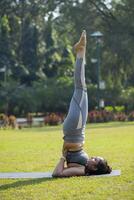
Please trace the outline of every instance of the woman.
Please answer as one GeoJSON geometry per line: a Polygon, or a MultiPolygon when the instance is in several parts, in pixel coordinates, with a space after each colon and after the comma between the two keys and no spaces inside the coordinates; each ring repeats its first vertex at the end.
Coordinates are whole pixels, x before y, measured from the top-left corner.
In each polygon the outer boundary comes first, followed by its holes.
{"type": "Polygon", "coordinates": [[[86,42],[86,31],[84,30],[81,35],[79,42],[75,43],[74,49],[76,53],[76,60],[74,76],[75,88],[73,96],[70,105],[68,114],[64,122],[63,126],[64,140],[62,154],[63,152],[63,155],[57,165],[53,173],[54,178],[55,177],[61,177],[80,176],[98,174],[102,174],[109,173],[111,172],[111,168],[107,165],[107,161],[100,157],[95,157],[89,158],[87,154],[83,151],[84,140],[85,136],[85,127],[87,119],[88,111],[88,103],[87,90],[85,80],[85,64],[86,42]],[[65,168],[65,160],[67,165],[65,168]]]}

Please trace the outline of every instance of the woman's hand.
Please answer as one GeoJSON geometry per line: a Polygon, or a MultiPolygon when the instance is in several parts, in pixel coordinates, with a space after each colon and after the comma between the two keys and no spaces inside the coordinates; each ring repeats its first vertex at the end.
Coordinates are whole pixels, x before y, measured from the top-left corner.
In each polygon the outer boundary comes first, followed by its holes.
{"type": "Polygon", "coordinates": [[[79,176],[84,176],[85,174],[85,168],[84,166],[80,166],[65,168],[64,166],[65,162],[65,158],[63,157],[61,157],[53,172],[52,176],[55,177],[64,177],[79,176]]]}
{"type": "Polygon", "coordinates": [[[62,153],[63,157],[65,157],[66,159],[67,153],[67,149],[63,149],[62,153]]]}
{"type": "Polygon", "coordinates": [[[63,143],[62,151],[62,155],[66,158],[67,153],[67,149],[63,143]]]}

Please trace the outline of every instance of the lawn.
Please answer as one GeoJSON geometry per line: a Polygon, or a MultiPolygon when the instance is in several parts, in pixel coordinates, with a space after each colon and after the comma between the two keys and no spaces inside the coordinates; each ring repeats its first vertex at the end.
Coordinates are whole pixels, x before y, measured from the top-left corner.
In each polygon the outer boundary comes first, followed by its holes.
{"type": "MultiPolygon", "coordinates": [[[[122,173],[121,176],[113,177],[105,177],[101,178],[91,177],[79,177],[51,179],[0,179],[0,200],[89,200],[87,199],[96,200],[134,200],[134,123],[125,122],[119,123],[115,123],[95,124],[87,125],[86,134],[85,150],[90,156],[98,155],[106,157],[113,169],[121,169],[122,173]]],[[[62,142],[62,130],[61,126],[55,127],[30,128],[19,130],[0,130],[0,172],[19,172],[48,171],[52,171],[61,154],[62,142]]]]}

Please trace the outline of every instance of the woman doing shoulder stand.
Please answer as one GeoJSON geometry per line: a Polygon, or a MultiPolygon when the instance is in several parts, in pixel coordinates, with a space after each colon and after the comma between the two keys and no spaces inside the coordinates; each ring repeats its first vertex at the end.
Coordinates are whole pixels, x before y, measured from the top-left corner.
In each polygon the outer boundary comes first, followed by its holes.
{"type": "Polygon", "coordinates": [[[86,43],[86,31],[84,30],[81,35],[80,40],[74,45],[74,49],[76,53],[76,59],[74,77],[74,85],[75,85],[73,97],[72,97],[67,117],[66,118],[63,125],[64,140],[63,147],[63,155],[60,159],[54,171],[53,172],[53,176],[56,177],[61,177],[80,176],[98,174],[102,174],[109,173],[111,172],[111,168],[107,165],[107,161],[104,159],[100,157],[93,157],[89,158],[87,154],[83,151],[83,148],[85,136],[85,127],[87,119],[88,111],[88,101],[87,90],[85,80],[85,65],[86,43]],[[65,161],[67,166],[66,168],[65,166],[65,161]]]}

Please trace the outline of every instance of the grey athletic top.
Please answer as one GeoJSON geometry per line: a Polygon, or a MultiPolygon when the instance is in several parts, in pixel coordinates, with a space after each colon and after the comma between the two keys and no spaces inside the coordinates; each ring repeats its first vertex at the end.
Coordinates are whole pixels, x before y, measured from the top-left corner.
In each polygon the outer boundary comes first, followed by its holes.
{"type": "Polygon", "coordinates": [[[69,111],[63,125],[63,130],[64,136],[63,138],[65,142],[77,143],[81,143],[84,141],[85,135],[85,127],[87,119],[88,111],[88,102],[87,91],[85,81],[85,62],[83,58],[78,58],[77,56],[75,67],[74,77],[75,87],[74,93],[70,104],[69,111]]]}
{"type": "Polygon", "coordinates": [[[86,153],[82,150],[78,150],[80,151],[71,152],[73,151],[68,151],[67,154],[66,158],[67,164],[72,163],[76,163],[82,165],[86,166],[84,165],[86,165],[89,158],[87,154],[88,153],[86,153]]]}

